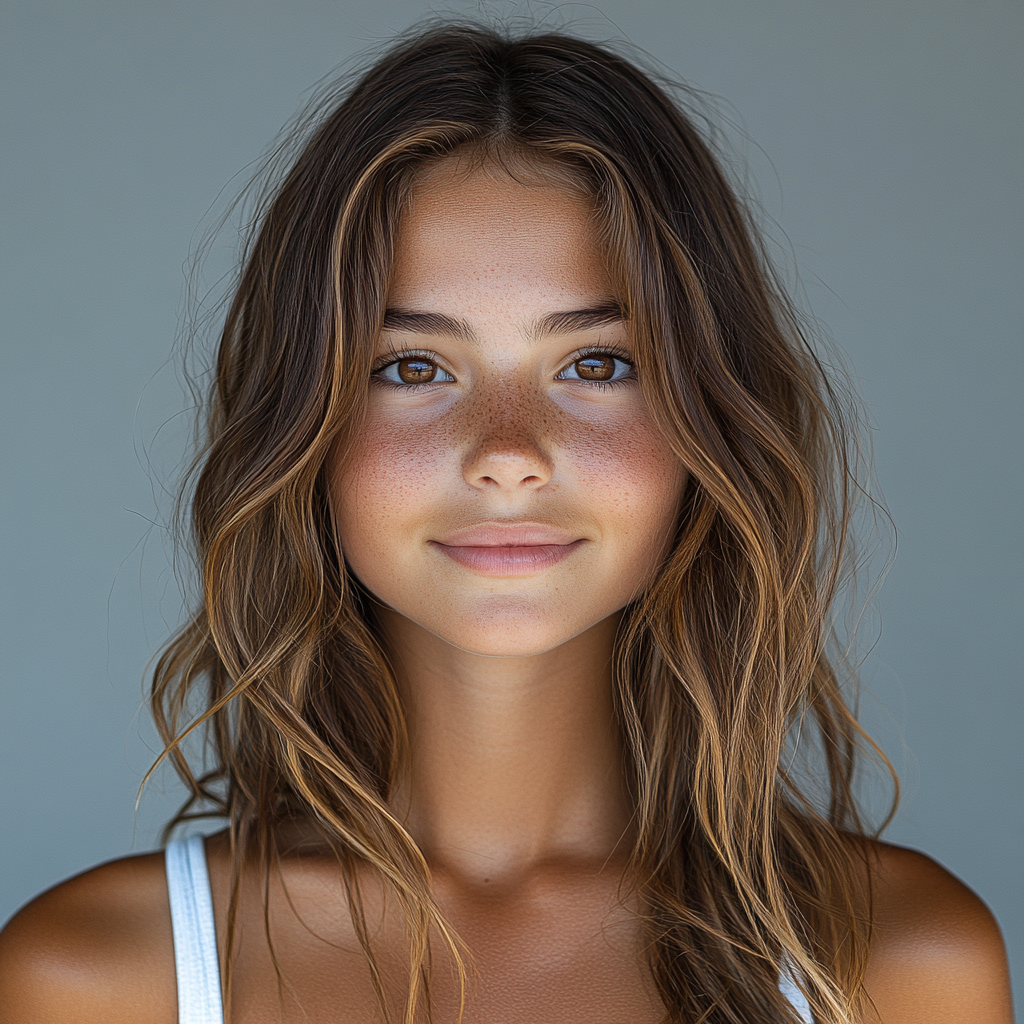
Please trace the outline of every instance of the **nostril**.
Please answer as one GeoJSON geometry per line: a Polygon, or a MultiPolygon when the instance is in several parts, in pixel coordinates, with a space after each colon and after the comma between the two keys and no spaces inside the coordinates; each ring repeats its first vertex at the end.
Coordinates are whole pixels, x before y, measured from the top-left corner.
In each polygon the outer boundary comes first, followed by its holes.
{"type": "Polygon", "coordinates": [[[551,475],[547,458],[540,450],[524,445],[519,448],[488,446],[470,454],[464,466],[464,474],[468,483],[479,487],[518,488],[539,489],[547,483],[551,475]]]}

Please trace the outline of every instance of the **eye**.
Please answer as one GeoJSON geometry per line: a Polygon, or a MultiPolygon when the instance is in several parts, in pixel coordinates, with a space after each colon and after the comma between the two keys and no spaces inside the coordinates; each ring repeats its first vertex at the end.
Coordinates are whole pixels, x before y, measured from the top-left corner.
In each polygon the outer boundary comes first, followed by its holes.
{"type": "Polygon", "coordinates": [[[606,352],[592,352],[581,355],[555,377],[560,380],[576,380],[595,383],[615,383],[632,377],[634,373],[633,365],[627,360],[606,352]]]}
{"type": "Polygon", "coordinates": [[[412,386],[431,383],[453,382],[454,378],[440,367],[431,359],[424,356],[410,355],[395,360],[375,370],[373,375],[395,386],[412,386]]]}

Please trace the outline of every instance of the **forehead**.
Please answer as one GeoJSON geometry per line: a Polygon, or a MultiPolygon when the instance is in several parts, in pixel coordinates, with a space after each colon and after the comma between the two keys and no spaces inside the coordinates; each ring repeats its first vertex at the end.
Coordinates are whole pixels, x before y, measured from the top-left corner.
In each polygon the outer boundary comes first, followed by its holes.
{"type": "Polygon", "coordinates": [[[396,238],[395,257],[389,301],[404,306],[475,297],[477,301],[500,301],[513,296],[531,296],[535,302],[565,309],[614,297],[593,203],[566,185],[559,185],[550,175],[511,172],[493,163],[473,164],[453,156],[427,169],[415,183],[396,238]]]}

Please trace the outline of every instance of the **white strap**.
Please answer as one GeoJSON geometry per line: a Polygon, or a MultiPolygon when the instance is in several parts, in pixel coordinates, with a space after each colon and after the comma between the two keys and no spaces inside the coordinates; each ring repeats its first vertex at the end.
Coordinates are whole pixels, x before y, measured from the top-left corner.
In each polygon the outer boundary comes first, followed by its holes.
{"type": "Polygon", "coordinates": [[[814,1024],[813,1016],[807,999],[794,980],[792,969],[785,962],[780,975],[779,988],[780,992],[791,1004],[804,1024],[814,1024]]]}
{"type": "Polygon", "coordinates": [[[178,996],[178,1024],[223,1024],[220,977],[213,909],[203,838],[196,835],[186,840],[178,840],[168,843],[165,854],[167,880],[173,930],[178,996]]]}

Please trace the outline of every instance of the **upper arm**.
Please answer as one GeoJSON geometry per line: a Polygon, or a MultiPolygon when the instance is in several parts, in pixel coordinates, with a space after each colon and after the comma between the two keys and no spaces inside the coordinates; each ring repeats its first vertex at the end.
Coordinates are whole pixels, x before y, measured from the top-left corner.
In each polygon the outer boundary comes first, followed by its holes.
{"type": "Polygon", "coordinates": [[[869,1002],[867,1021],[885,1024],[1013,1024],[1008,964],[1000,929],[988,908],[971,890],[938,864],[921,854],[896,847],[880,846],[873,881],[873,939],[865,986],[869,1002]]]}
{"type": "Polygon", "coordinates": [[[141,1021],[174,1024],[177,1014],[172,942],[162,866],[143,856],[112,863],[74,878],[41,895],[19,911],[0,933],[0,1024],[115,1024],[141,1021]]]}

